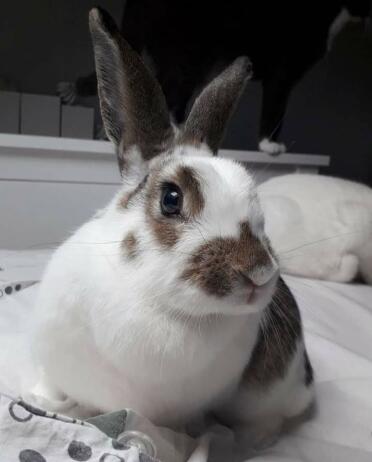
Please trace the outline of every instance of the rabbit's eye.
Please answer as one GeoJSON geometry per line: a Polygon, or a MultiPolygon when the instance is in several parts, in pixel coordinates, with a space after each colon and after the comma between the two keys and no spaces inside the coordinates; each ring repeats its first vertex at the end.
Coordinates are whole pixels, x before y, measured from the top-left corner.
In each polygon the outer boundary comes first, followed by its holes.
{"type": "Polygon", "coordinates": [[[180,213],[182,208],[183,198],[182,192],[178,186],[171,183],[167,183],[163,185],[162,189],[161,202],[160,202],[162,214],[166,216],[177,215],[181,214],[180,213]]]}

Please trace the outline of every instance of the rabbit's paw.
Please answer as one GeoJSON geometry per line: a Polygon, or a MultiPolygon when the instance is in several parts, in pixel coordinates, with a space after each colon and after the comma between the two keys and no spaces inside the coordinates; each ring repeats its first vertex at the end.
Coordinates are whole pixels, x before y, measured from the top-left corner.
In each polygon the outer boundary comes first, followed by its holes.
{"type": "Polygon", "coordinates": [[[65,395],[55,390],[44,383],[40,380],[30,391],[23,394],[22,399],[28,403],[34,406],[50,412],[63,413],[67,412],[77,405],[76,402],[65,395]]]}

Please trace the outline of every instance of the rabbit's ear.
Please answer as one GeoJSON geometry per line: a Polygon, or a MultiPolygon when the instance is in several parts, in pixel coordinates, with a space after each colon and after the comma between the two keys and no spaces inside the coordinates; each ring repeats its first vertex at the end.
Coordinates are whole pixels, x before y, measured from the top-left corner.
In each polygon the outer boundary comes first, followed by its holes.
{"type": "Polygon", "coordinates": [[[219,75],[206,86],[196,100],[186,121],[183,132],[181,135],[181,142],[188,143],[204,143],[211,149],[213,153],[216,153],[223,139],[227,124],[234,110],[240,96],[244,89],[246,82],[251,75],[251,64],[249,59],[245,57],[238,58],[219,75]]]}
{"type": "Polygon", "coordinates": [[[165,99],[159,84],[138,55],[121,36],[113,20],[107,12],[97,8],[90,10],[89,19],[90,30],[93,42],[101,112],[107,136],[117,146],[120,171],[126,168],[129,160],[126,155],[128,149],[134,146],[138,148],[143,159],[148,160],[164,150],[173,136],[170,118],[165,99]]]}

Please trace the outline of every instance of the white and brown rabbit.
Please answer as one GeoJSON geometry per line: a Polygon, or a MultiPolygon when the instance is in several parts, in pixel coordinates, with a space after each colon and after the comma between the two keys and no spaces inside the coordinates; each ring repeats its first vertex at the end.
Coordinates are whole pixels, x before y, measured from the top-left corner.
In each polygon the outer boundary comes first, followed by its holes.
{"type": "Polygon", "coordinates": [[[264,232],[264,221],[252,176],[239,163],[212,156],[217,151],[227,122],[250,73],[250,62],[245,58],[239,58],[207,86],[197,99],[183,127],[178,129],[172,126],[160,86],[138,56],[120,36],[111,17],[96,8],[90,12],[90,27],[93,40],[102,115],[108,136],[116,146],[123,185],[109,205],[81,228],[55,252],[43,280],[37,306],[37,328],[34,339],[35,353],[40,369],[40,381],[33,391],[33,399],[59,411],[74,401],[92,413],[113,411],[126,407],[133,408],[159,425],[180,425],[207,411],[226,412],[229,421],[253,424],[259,435],[278,431],[284,418],[301,414],[313,400],[312,371],[304,346],[299,312],[290,291],[279,277],[278,265],[264,232]]]}

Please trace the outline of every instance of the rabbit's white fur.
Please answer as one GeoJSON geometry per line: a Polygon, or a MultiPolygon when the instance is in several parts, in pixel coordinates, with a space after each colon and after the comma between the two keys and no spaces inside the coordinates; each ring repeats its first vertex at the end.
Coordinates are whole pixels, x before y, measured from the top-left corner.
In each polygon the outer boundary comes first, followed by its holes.
{"type": "MultiPolygon", "coordinates": [[[[173,250],[165,252],[156,242],[149,231],[143,206],[123,212],[118,203],[127,190],[125,185],[106,209],[81,228],[54,254],[42,283],[37,308],[38,329],[36,341],[37,354],[49,379],[61,391],[78,402],[103,411],[132,407],[152,419],[163,422],[181,421],[220,399],[236,385],[248,361],[257,336],[258,325],[263,309],[270,300],[276,279],[255,305],[248,307],[244,298],[232,296],[222,300],[206,295],[179,279],[189,256],[204,242],[218,236],[237,237],[240,221],[248,219],[256,235],[262,240],[264,222],[257,199],[252,177],[240,166],[228,160],[202,157],[211,153],[202,149],[198,157],[195,149],[183,148],[183,154],[175,154],[167,169],[171,170],[180,165],[191,165],[203,178],[205,211],[199,219],[199,227],[189,229],[173,250]],[[140,242],[142,256],[131,262],[126,260],[120,245],[123,239],[129,232],[135,232],[140,242]],[[209,314],[221,314],[217,317],[201,318],[209,314]],[[195,316],[195,320],[186,319],[191,315],[195,316]]],[[[277,267],[274,261],[267,277],[271,277],[277,267]]]]}
{"type": "MultiPolygon", "coordinates": [[[[240,295],[220,300],[205,294],[178,279],[190,254],[205,241],[217,236],[237,237],[239,221],[247,217],[260,240],[264,238],[264,224],[252,178],[242,167],[229,160],[208,157],[208,151],[200,150],[201,157],[195,149],[182,148],[183,153],[174,155],[169,170],[179,165],[190,165],[203,177],[204,193],[207,203],[198,228],[189,230],[172,251],[165,252],[154,240],[149,232],[142,207],[123,212],[118,204],[128,188],[125,184],[107,208],[82,227],[54,254],[42,282],[36,317],[38,324],[34,344],[35,352],[40,364],[41,379],[34,391],[36,403],[64,412],[69,410],[57,405],[64,395],[92,413],[117,410],[126,407],[132,408],[158,423],[172,425],[183,423],[208,409],[217,408],[227,402],[237,416],[257,425],[258,438],[278,428],[283,418],[299,414],[312,402],[313,389],[303,385],[303,342],[299,343],[296,353],[290,362],[287,375],[264,393],[248,388],[238,388],[242,373],[250,359],[264,309],[272,295],[276,276],[254,304],[248,305],[240,295]],[[126,261],[121,245],[124,236],[133,231],[137,232],[142,254],[136,261],[126,261]]],[[[277,266],[274,259],[267,278],[276,273],[277,266]]]]}
{"type": "Polygon", "coordinates": [[[280,426],[282,418],[302,412],[312,400],[312,372],[304,348],[299,314],[294,299],[278,275],[278,265],[264,231],[264,221],[252,176],[239,164],[212,155],[219,147],[225,126],[249,73],[249,62],[243,58],[238,59],[204,89],[194,103],[184,127],[176,132],[172,127],[161,89],[138,56],[120,36],[108,15],[93,9],[90,17],[102,114],[108,136],[116,144],[123,181],[122,188],[107,207],[81,228],[57,250],[46,271],[37,305],[34,353],[39,366],[39,380],[31,396],[36,402],[59,411],[78,403],[80,415],[132,407],[158,424],[184,424],[205,411],[222,409],[229,400],[235,409],[244,408],[243,421],[260,427],[260,435],[280,426]],[[273,330],[282,336],[275,341],[273,330]],[[271,304],[274,293],[278,300],[271,304]]]}
{"type": "Polygon", "coordinates": [[[273,178],[259,186],[259,193],[266,217],[266,231],[279,258],[281,268],[284,273],[339,282],[348,282],[355,278],[359,271],[367,282],[372,283],[372,189],[356,182],[326,176],[303,174],[291,174],[273,178]]]}

